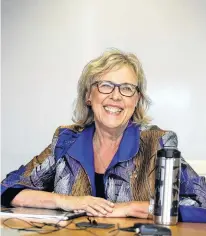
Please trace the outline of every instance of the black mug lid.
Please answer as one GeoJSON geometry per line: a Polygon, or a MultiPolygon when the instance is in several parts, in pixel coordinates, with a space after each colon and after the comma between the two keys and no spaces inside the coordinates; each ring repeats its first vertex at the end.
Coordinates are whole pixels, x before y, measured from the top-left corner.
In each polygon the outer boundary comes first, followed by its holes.
{"type": "Polygon", "coordinates": [[[181,156],[181,152],[176,149],[172,148],[164,148],[157,151],[157,157],[173,158],[180,158],[181,156]]]}

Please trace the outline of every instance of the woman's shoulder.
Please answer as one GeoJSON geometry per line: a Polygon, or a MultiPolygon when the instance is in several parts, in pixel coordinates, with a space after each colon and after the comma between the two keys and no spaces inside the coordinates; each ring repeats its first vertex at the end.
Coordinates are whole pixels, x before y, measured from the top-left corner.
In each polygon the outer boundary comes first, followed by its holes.
{"type": "Polygon", "coordinates": [[[157,130],[156,131],[164,130],[162,129],[156,125],[150,124],[143,124],[141,125],[140,126],[140,131],[148,131],[155,130],[153,131],[157,130]]]}
{"type": "Polygon", "coordinates": [[[161,138],[161,142],[165,145],[170,146],[177,146],[178,144],[178,140],[176,132],[173,131],[168,129],[163,129],[156,125],[140,125],[140,128],[141,136],[145,136],[150,137],[150,136],[155,138],[156,137],[161,138]]]}
{"type": "Polygon", "coordinates": [[[82,132],[84,128],[85,127],[78,126],[80,125],[72,124],[70,125],[62,125],[57,128],[54,133],[54,137],[58,137],[64,134],[77,134],[82,132]]]}
{"type": "Polygon", "coordinates": [[[140,127],[140,131],[142,132],[146,131],[144,132],[149,131],[154,131],[167,133],[168,132],[174,132],[174,131],[167,129],[163,129],[156,125],[150,124],[146,124],[146,125],[144,124],[139,126],[140,127]]]}

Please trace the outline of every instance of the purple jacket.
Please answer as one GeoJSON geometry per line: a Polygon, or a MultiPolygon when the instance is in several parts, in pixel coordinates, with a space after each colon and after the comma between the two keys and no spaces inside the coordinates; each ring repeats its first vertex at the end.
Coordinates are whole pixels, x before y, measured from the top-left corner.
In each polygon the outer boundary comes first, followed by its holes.
{"type": "MultiPolygon", "coordinates": [[[[91,195],[96,196],[96,192],[94,179],[95,175],[94,164],[93,143],[92,143],[95,125],[93,124],[84,128],[84,129],[74,125],[65,127],[59,127],[55,133],[52,142],[40,155],[36,156],[26,165],[21,167],[17,170],[12,172],[2,181],[1,188],[1,195],[9,188],[25,188],[48,191],[64,194],[77,196],[84,195],[91,195]]],[[[155,171],[155,163],[157,150],[165,146],[170,146],[177,147],[177,137],[174,132],[161,130],[156,126],[141,126],[130,123],[125,131],[118,150],[106,171],[104,175],[105,196],[109,200],[113,202],[142,201],[148,200],[154,195],[155,171]]],[[[206,207],[206,185],[204,177],[199,177],[191,167],[182,158],[182,165],[180,189],[180,194],[188,195],[192,194],[197,196],[193,206],[180,206],[180,219],[188,221],[195,221],[193,215],[201,206],[201,211],[206,207]],[[183,213],[190,209],[191,214],[189,217],[183,213]]],[[[201,217],[206,217],[205,212],[201,213],[201,217]]],[[[181,204],[184,205],[184,200],[181,204]]]]}

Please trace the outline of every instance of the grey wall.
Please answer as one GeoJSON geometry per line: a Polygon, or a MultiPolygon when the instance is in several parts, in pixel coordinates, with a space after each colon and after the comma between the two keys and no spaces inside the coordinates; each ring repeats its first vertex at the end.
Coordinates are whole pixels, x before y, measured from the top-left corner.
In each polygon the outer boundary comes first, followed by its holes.
{"type": "Polygon", "coordinates": [[[42,151],[50,142],[54,131],[59,125],[71,123],[72,109],[72,103],[76,94],[76,84],[83,67],[88,61],[102,53],[107,47],[115,47],[136,53],[142,62],[148,79],[148,90],[153,102],[150,112],[153,118],[153,123],[165,129],[171,129],[177,132],[179,139],[179,147],[186,159],[191,160],[205,160],[204,148],[206,139],[206,111],[205,107],[206,95],[205,89],[206,85],[205,77],[206,73],[206,0],[108,0],[101,1],[90,0],[2,0],[2,7],[2,159],[2,178],[8,172],[27,162],[35,155],[42,151]]]}

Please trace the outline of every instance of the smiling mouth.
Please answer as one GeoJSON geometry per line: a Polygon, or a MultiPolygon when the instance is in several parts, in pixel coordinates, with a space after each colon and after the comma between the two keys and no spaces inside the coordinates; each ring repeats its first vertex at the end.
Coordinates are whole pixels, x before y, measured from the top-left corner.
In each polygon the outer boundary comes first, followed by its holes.
{"type": "Polygon", "coordinates": [[[118,114],[124,109],[121,108],[110,106],[104,106],[104,109],[111,114],[118,114]]]}

